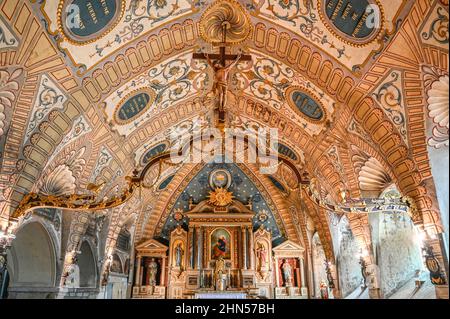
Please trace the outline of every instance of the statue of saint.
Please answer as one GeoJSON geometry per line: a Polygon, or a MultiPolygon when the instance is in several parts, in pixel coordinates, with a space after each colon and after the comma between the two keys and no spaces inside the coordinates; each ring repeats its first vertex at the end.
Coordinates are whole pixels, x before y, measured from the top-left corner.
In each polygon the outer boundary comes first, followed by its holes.
{"type": "Polygon", "coordinates": [[[175,266],[177,267],[181,267],[182,265],[182,258],[184,254],[184,249],[183,251],[182,243],[178,243],[178,244],[175,249],[175,266]]]}
{"type": "Polygon", "coordinates": [[[216,260],[215,265],[214,274],[215,276],[216,290],[224,290],[224,282],[223,275],[225,272],[225,262],[222,256],[220,256],[219,259],[216,260]]]}
{"type": "Polygon", "coordinates": [[[281,266],[284,282],[286,287],[292,286],[292,267],[288,261],[287,259],[283,259],[283,262],[281,266]]]}
{"type": "Polygon", "coordinates": [[[327,299],[329,298],[328,293],[328,288],[326,282],[322,280],[320,284],[320,295],[321,299],[327,299]]]}
{"type": "Polygon", "coordinates": [[[149,264],[148,263],[149,281],[149,285],[152,286],[156,286],[156,276],[158,269],[158,264],[155,259],[156,258],[151,258],[151,260],[149,264]]]}
{"type": "Polygon", "coordinates": [[[208,63],[213,69],[214,73],[214,77],[213,92],[219,99],[218,109],[222,112],[226,105],[227,100],[228,80],[229,73],[232,68],[238,63],[241,57],[240,53],[236,59],[228,65],[222,65],[221,61],[218,60],[212,61],[208,55],[209,54],[205,54],[208,63]]]}
{"type": "Polygon", "coordinates": [[[256,254],[259,261],[259,267],[260,269],[266,266],[267,254],[267,252],[263,244],[262,243],[258,243],[258,246],[256,250],[256,254]]]}

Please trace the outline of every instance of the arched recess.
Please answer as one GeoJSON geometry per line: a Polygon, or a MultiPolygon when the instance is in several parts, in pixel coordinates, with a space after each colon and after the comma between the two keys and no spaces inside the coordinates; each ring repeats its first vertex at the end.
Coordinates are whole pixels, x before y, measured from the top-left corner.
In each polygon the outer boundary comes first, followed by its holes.
{"type": "Polygon", "coordinates": [[[55,245],[49,233],[41,223],[37,222],[30,222],[21,227],[16,234],[16,237],[8,254],[10,277],[10,281],[8,291],[9,298],[52,298],[58,289],[55,287],[57,266],[55,245]]]}
{"type": "Polygon", "coordinates": [[[361,254],[361,244],[353,234],[349,219],[345,216],[342,216],[336,226],[331,227],[334,235],[333,241],[336,241],[336,263],[339,273],[339,285],[343,299],[361,286],[363,280],[359,261],[359,257],[361,254]]]}
{"type": "Polygon", "coordinates": [[[121,260],[117,254],[113,254],[112,260],[111,271],[111,272],[118,273],[123,273],[123,268],[121,260]]]}
{"type": "Polygon", "coordinates": [[[315,232],[312,238],[311,243],[312,260],[313,272],[314,289],[311,293],[312,296],[316,298],[322,298],[321,293],[321,285],[327,285],[327,275],[325,267],[326,258],[324,250],[318,232],[315,232]]]}
{"type": "Polygon", "coordinates": [[[86,241],[83,241],[80,247],[80,252],[81,252],[78,256],[78,264],[80,272],[80,287],[97,287],[97,268],[93,251],[90,244],[86,241]]]}
{"type": "MultiPolygon", "coordinates": [[[[374,214],[370,216],[373,240],[375,248],[377,264],[379,268],[380,276],[381,293],[383,298],[388,298],[399,290],[403,286],[416,277],[428,282],[428,271],[424,270],[424,265],[422,261],[421,244],[417,229],[407,212],[401,213],[383,213],[374,214]]],[[[384,190],[379,198],[389,198],[401,196],[394,184],[384,190]]],[[[409,293],[413,293],[413,286],[409,293]]]]}

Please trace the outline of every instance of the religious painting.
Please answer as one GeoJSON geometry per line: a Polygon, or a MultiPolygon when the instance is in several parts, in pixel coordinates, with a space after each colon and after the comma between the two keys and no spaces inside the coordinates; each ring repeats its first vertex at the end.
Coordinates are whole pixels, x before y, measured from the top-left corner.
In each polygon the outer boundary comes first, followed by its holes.
{"type": "Polygon", "coordinates": [[[93,42],[104,36],[114,28],[119,23],[125,8],[125,1],[119,0],[72,0],[70,1],[60,0],[58,11],[58,26],[61,33],[65,39],[74,44],[83,45],[93,42]]]}
{"type": "Polygon", "coordinates": [[[217,229],[212,232],[210,239],[211,255],[211,259],[216,260],[221,257],[224,259],[231,259],[231,238],[230,234],[227,230],[223,229],[217,229]]]}

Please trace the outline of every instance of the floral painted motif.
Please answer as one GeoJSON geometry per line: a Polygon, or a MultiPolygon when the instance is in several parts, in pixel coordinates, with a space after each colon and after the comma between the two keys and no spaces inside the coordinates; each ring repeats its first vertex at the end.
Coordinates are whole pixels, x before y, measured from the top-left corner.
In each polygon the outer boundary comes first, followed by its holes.
{"type": "Polygon", "coordinates": [[[17,69],[11,72],[4,70],[0,70],[0,137],[5,133],[6,125],[6,112],[7,108],[12,110],[14,102],[17,98],[17,92],[19,89],[19,84],[18,79],[24,70],[21,69],[17,69]]]}
{"type": "Polygon", "coordinates": [[[436,41],[442,44],[449,44],[449,19],[448,12],[442,7],[438,7],[436,12],[437,16],[432,22],[428,30],[428,31],[422,33],[423,40],[429,40],[433,38],[436,41]]]}
{"type": "Polygon", "coordinates": [[[260,1],[254,0],[252,4],[247,6],[248,9],[256,14],[272,20],[279,20],[284,21],[297,28],[305,38],[320,46],[326,46],[334,52],[337,58],[345,56],[346,45],[340,47],[331,40],[317,24],[318,20],[317,15],[317,8],[313,0],[258,0],[260,1]]]}
{"type": "Polygon", "coordinates": [[[123,135],[127,135],[144,123],[170,106],[197,95],[203,96],[210,88],[210,79],[209,70],[206,63],[202,61],[191,61],[192,53],[184,53],[175,57],[170,61],[159,65],[152,68],[147,72],[137,77],[127,84],[119,89],[105,101],[106,105],[105,112],[117,131],[123,135]],[[150,89],[154,94],[154,98],[152,98],[152,104],[127,123],[117,123],[114,119],[114,114],[117,106],[131,91],[140,91],[139,90],[150,89]]]}
{"type": "Polygon", "coordinates": [[[51,110],[58,109],[63,109],[63,103],[65,102],[66,98],[56,85],[50,80],[47,76],[43,75],[40,83],[40,87],[35,104],[34,104],[26,132],[26,138],[28,139],[36,128],[42,121],[50,112],[51,110]]]}
{"type": "Polygon", "coordinates": [[[139,36],[149,28],[154,27],[158,24],[175,17],[182,15],[202,6],[205,2],[196,0],[148,0],[146,1],[140,0],[131,1],[126,10],[125,17],[120,30],[112,37],[115,41],[109,41],[104,45],[96,45],[96,51],[90,55],[92,57],[96,56],[101,57],[105,54],[104,50],[111,47],[114,45],[120,45],[133,40],[139,36]]]}
{"type": "Polygon", "coordinates": [[[94,167],[92,176],[90,177],[90,181],[94,183],[99,175],[100,175],[103,169],[109,165],[113,158],[110,152],[106,147],[102,147],[99,154],[95,167],[94,167]]]}
{"type": "Polygon", "coordinates": [[[12,33],[8,30],[1,17],[0,18],[0,48],[4,48],[13,47],[17,46],[18,42],[17,40],[12,33]]]}
{"type": "Polygon", "coordinates": [[[375,98],[381,105],[385,113],[391,120],[395,124],[401,135],[403,139],[406,143],[408,142],[407,129],[407,124],[404,113],[406,112],[404,104],[404,101],[401,88],[402,86],[402,80],[400,72],[394,71],[388,76],[387,80],[378,87],[373,94],[375,98]]]}

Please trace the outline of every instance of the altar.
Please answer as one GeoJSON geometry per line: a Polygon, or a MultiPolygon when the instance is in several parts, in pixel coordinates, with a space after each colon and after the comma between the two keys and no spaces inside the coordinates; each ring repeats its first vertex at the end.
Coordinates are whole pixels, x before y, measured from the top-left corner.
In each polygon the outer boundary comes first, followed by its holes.
{"type": "Polygon", "coordinates": [[[241,292],[221,292],[213,291],[211,292],[203,292],[195,293],[195,295],[194,299],[247,299],[247,293],[241,292]]]}
{"type": "Polygon", "coordinates": [[[207,198],[196,203],[190,199],[184,209],[175,209],[172,216],[176,224],[169,230],[168,247],[153,238],[139,245],[136,254],[136,274],[133,298],[203,299],[237,299],[262,298],[307,298],[306,280],[304,274],[304,248],[288,240],[274,248],[272,246],[272,230],[267,228],[260,220],[267,221],[267,215],[253,211],[252,199],[245,202],[236,199],[230,189],[232,178],[230,172],[225,169],[214,169],[209,174],[210,192],[207,198]]]}

